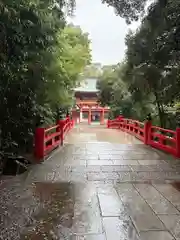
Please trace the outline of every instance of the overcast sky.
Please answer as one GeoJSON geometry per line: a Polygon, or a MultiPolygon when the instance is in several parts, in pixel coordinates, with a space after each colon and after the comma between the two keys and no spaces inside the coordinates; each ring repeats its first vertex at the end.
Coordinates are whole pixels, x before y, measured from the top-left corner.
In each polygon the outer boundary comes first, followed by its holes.
{"type": "MultiPolygon", "coordinates": [[[[75,25],[79,25],[84,32],[88,32],[91,43],[93,62],[99,62],[103,64],[103,65],[108,64],[112,64],[117,63],[123,60],[125,52],[125,48],[124,39],[127,33],[129,28],[126,24],[124,20],[119,17],[115,15],[113,9],[108,7],[100,2],[102,0],[76,0],[77,4],[76,8],[75,15],[71,20],[75,25]]],[[[137,23],[131,26],[132,29],[135,29],[137,27],[137,23]]]]}

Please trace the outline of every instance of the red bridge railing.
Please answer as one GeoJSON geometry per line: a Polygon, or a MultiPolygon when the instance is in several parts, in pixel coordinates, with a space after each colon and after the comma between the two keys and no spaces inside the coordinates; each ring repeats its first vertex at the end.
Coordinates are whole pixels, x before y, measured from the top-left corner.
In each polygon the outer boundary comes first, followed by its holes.
{"type": "Polygon", "coordinates": [[[42,159],[49,153],[58,146],[63,144],[65,136],[66,136],[70,129],[72,129],[74,125],[74,121],[67,117],[67,118],[63,120],[59,120],[57,123],[57,125],[47,128],[37,128],[35,132],[35,158],[38,159],[42,159]]]}
{"type": "Polygon", "coordinates": [[[108,128],[112,128],[119,129],[128,133],[129,133],[134,136],[140,140],[144,142],[144,144],[149,145],[153,147],[161,150],[171,154],[179,158],[180,158],[180,128],[177,128],[176,131],[171,130],[158,127],[151,124],[151,121],[141,122],[140,122],[136,120],[123,118],[123,116],[119,116],[119,117],[113,120],[108,120],[107,125],[108,128]]]}

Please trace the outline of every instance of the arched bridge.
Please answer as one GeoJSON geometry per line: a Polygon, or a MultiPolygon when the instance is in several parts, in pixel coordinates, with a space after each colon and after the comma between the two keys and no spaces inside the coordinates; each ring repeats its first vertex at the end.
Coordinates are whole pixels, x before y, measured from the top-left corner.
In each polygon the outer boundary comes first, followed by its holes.
{"type": "Polygon", "coordinates": [[[2,183],[0,198],[2,210],[3,222],[0,227],[2,239],[34,239],[105,240],[171,240],[180,239],[179,221],[180,217],[180,194],[179,190],[180,170],[178,143],[179,132],[153,127],[150,122],[142,123],[129,119],[125,119],[121,117],[108,122],[107,125],[102,125],[81,123],[76,125],[69,118],[48,129],[38,129],[36,133],[36,157],[41,164],[34,165],[26,174],[2,183]],[[59,144],[63,145],[48,155],[49,151],[59,144]],[[9,207],[11,215],[6,214],[9,207]]]}

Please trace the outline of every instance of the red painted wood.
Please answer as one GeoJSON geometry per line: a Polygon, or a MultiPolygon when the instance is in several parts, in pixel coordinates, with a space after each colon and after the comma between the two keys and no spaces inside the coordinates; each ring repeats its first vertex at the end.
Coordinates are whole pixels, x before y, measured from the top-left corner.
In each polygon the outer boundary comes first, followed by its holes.
{"type": "Polygon", "coordinates": [[[177,128],[176,131],[176,155],[179,159],[180,157],[180,128],[177,128]]]}
{"type": "Polygon", "coordinates": [[[74,121],[70,119],[70,117],[65,118],[67,119],[57,121],[57,125],[49,127],[50,128],[37,128],[35,132],[35,158],[39,160],[44,158],[48,153],[61,144],[62,145],[63,145],[64,139],[70,129],[72,129],[74,125],[74,121]]]}
{"type": "Polygon", "coordinates": [[[151,136],[150,138],[152,124],[151,123],[150,121],[146,121],[144,125],[144,144],[149,145],[151,140],[150,141],[151,136]]]}
{"type": "Polygon", "coordinates": [[[88,117],[88,123],[90,126],[91,122],[91,108],[89,108],[88,117]]]}
{"type": "Polygon", "coordinates": [[[179,158],[180,158],[180,128],[177,128],[176,131],[171,130],[158,127],[159,126],[152,126],[151,122],[147,121],[144,123],[131,119],[126,119],[121,116],[119,116],[119,117],[113,120],[108,120],[107,124],[107,128],[112,128],[119,129],[126,132],[131,134],[136,137],[140,140],[144,142],[144,144],[149,145],[156,148],[171,154],[179,158]]]}
{"type": "Polygon", "coordinates": [[[37,128],[35,132],[35,151],[34,153],[36,158],[39,159],[43,158],[44,156],[44,143],[45,133],[45,129],[43,128],[37,128]]]}

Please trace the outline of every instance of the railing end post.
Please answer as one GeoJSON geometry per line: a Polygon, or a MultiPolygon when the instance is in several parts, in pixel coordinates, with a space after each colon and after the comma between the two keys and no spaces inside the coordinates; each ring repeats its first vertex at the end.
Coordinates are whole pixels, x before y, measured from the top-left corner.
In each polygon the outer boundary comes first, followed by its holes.
{"type": "Polygon", "coordinates": [[[39,160],[43,158],[44,156],[44,146],[45,132],[45,128],[42,128],[38,127],[37,129],[36,127],[35,134],[35,148],[34,150],[35,158],[39,160]]]}
{"type": "Polygon", "coordinates": [[[147,120],[144,125],[144,143],[145,145],[149,145],[150,144],[151,134],[151,128],[152,124],[150,120],[147,120]]]}
{"type": "Polygon", "coordinates": [[[177,128],[176,129],[176,157],[180,158],[180,127],[179,127],[177,128]]]}
{"type": "Polygon", "coordinates": [[[61,135],[60,133],[61,145],[63,145],[64,137],[64,125],[65,125],[67,121],[67,117],[64,121],[64,119],[60,120],[58,120],[58,123],[60,131],[61,135]]]}

